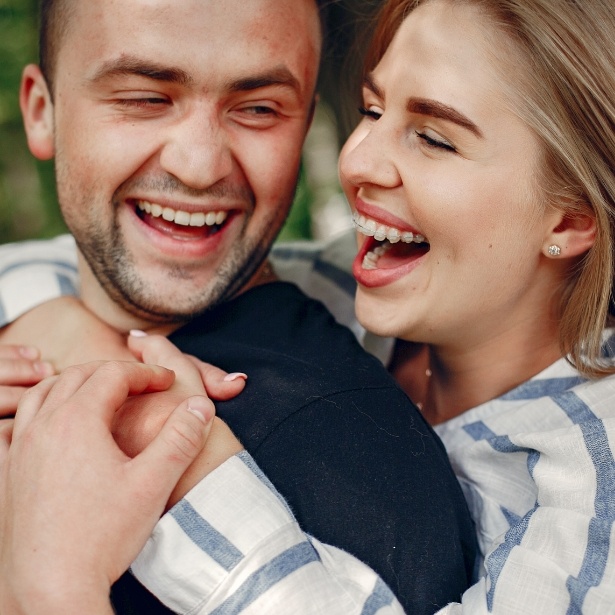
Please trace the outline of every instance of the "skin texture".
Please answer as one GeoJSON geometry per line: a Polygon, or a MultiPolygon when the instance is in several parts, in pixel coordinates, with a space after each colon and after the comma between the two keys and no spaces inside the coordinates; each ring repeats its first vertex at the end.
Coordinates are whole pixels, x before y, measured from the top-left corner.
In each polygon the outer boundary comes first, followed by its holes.
{"type": "MultiPolygon", "coordinates": [[[[351,205],[381,223],[420,232],[430,243],[429,251],[413,261],[382,258],[376,271],[362,271],[360,254],[354,270],[360,284],[355,305],[360,322],[373,331],[431,345],[432,390],[409,391],[417,402],[429,398],[425,412],[434,423],[502,393],[560,357],[554,305],[568,266],[593,243],[595,228],[593,219],[582,225],[568,226],[559,210],[542,206],[538,184],[541,149],[535,136],[514,112],[514,92],[523,88],[503,58],[515,58],[514,51],[475,8],[436,0],[420,6],[406,18],[380,62],[368,79],[363,91],[365,117],[349,139],[340,157],[340,177],[351,205]],[[549,244],[561,245],[563,255],[557,260],[545,255],[549,244]]],[[[419,355],[425,372],[425,355],[419,355]]]]}
{"type": "Polygon", "coordinates": [[[259,267],[286,216],[293,195],[303,140],[311,119],[320,44],[319,22],[315,2],[216,0],[167,0],[118,2],[107,0],[99,3],[77,3],[57,56],[53,103],[38,67],[29,66],[24,73],[21,101],[31,151],[40,158],[55,157],[61,210],[79,245],[82,298],[88,307],[118,329],[149,328],[153,325],[184,322],[213,303],[229,297],[255,281],[259,267]],[[147,201],[193,213],[227,211],[228,219],[219,232],[207,237],[197,230],[172,225],[137,214],[136,203],[147,201]]]}

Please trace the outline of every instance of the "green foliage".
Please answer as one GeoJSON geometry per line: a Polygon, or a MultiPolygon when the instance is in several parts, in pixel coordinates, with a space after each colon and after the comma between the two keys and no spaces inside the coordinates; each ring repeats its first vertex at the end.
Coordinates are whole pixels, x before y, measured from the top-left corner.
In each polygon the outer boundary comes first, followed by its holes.
{"type": "Polygon", "coordinates": [[[52,163],[37,163],[28,151],[21,120],[18,95],[22,68],[26,63],[36,61],[37,37],[37,0],[0,0],[0,244],[25,238],[55,235],[64,229],[56,204],[52,163]]]}

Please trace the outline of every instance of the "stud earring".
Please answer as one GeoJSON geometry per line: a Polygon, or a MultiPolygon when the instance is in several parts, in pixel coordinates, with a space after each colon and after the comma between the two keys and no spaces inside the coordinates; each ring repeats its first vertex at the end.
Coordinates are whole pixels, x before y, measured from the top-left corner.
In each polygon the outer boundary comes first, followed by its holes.
{"type": "Polygon", "coordinates": [[[559,256],[561,253],[561,248],[557,245],[553,244],[548,247],[547,251],[550,256],[555,257],[559,256]]]}

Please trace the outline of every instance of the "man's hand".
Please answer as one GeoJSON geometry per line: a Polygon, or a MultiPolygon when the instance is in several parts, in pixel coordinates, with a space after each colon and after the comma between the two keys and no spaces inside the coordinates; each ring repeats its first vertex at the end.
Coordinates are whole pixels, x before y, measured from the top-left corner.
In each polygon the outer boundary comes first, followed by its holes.
{"type": "Polygon", "coordinates": [[[11,436],[11,422],[3,421],[0,427],[0,548],[0,612],[8,614],[35,613],[112,613],[108,601],[109,588],[128,566],[142,547],[162,512],[174,486],[203,446],[213,423],[214,408],[209,399],[199,396],[182,401],[167,419],[159,433],[139,455],[131,459],[119,449],[111,434],[111,426],[116,412],[130,396],[169,390],[174,382],[174,374],[165,368],[132,362],[110,362],[75,367],[42,382],[25,393],[19,405],[11,436]]]}
{"type": "Polygon", "coordinates": [[[38,349],[28,346],[10,345],[0,345],[0,417],[10,416],[14,414],[18,403],[27,388],[39,382],[46,377],[54,374],[54,368],[49,362],[41,361],[38,349]]]}

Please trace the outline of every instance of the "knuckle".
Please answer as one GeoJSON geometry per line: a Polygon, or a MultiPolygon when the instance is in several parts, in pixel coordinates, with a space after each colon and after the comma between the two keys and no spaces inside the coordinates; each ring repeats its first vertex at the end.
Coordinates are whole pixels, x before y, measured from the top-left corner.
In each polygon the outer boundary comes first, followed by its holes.
{"type": "Polygon", "coordinates": [[[68,367],[63,370],[62,375],[62,380],[82,379],[90,374],[86,364],[81,365],[73,365],[68,367]]]}
{"type": "Polygon", "coordinates": [[[171,454],[171,458],[179,462],[183,462],[192,460],[195,454],[200,450],[202,437],[198,430],[193,426],[183,422],[180,426],[176,424],[172,425],[168,437],[171,442],[173,450],[171,454]]]}

